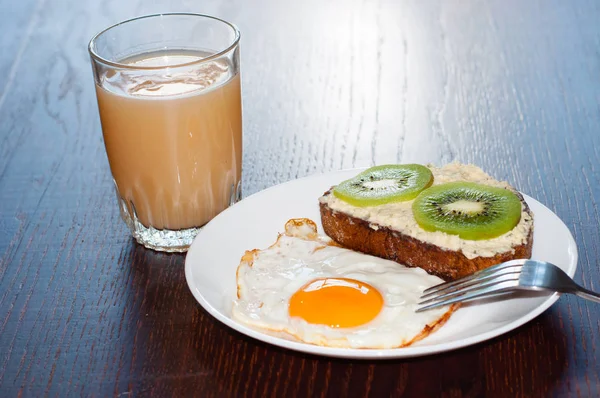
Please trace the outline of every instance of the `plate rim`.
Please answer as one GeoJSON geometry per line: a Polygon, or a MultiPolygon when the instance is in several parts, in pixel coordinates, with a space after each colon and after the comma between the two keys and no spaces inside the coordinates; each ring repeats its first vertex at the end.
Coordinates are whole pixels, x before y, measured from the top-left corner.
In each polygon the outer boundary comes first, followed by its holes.
{"type": "MultiPolygon", "coordinates": [[[[321,346],[289,340],[267,334],[244,325],[225,315],[208,302],[194,284],[191,261],[187,261],[191,253],[195,252],[195,241],[202,234],[202,230],[191,244],[185,258],[185,276],[188,287],[194,297],[201,307],[221,323],[242,334],[267,344],[307,354],[338,358],[367,359],[395,359],[419,357],[451,351],[477,344],[505,334],[531,321],[544,312],[556,302],[561,295],[556,292],[552,294],[532,311],[498,328],[473,336],[445,343],[440,343],[429,346],[412,346],[397,348],[379,349],[340,348],[321,346]]],[[[346,173],[367,169],[364,167],[335,170],[327,172],[317,173],[273,185],[250,195],[234,205],[226,209],[207,224],[211,224],[222,214],[231,211],[241,203],[246,202],[251,198],[255,200],[270,190],[301,181],[326,176],[330,174],[346,173]]],[[[571,231],[558,215],[545,205],[527,194],[521,192],[526,202],[535,202],[554,215],[560,222],[568,233],[569,243],[574,249],[572,254],[573,264],[572,272],[567,272],[571,278],[576,274],[579,255],[576,242],[571,231]]]]}

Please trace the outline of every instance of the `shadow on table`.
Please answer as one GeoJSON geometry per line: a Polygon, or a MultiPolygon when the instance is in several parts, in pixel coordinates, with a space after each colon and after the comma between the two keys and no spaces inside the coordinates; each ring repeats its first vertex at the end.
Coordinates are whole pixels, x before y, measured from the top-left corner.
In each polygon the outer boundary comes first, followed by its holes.
{"type": "Polygon", "coordinates": [[[126,342],[123,374],[119,377],[120,391],[130,391],[159,396],[204,396],[202,388],[210,388],[215,385],[214,366],[206,361],[198,362],[196,354],[198,350],[212,351],[215,347],[208,344],[216,338],[204,336],[205,331],[215,329],[203,320],[209,316],[199,311],[199,306],[188,289],[184,274],[184,255],[155,252],[138,245],[132,239],[130,244],[124,248],[120,260],[123,264],[123,273],[128,275],[123,299],[126,303],[122,316],[124,320],[121,324],[123,338],[126,342]]]}
{"type": "Polygon", "coordinates": [[[352,360],[320,357],[279,348],[257,341],[228,328],[211,318],[211,322],[235,339],[243,341],[244,360],[251,359],[251,366],[246,365],[247,373],[241,377],[252,379],[258,378],[262,383],[269,381],[261,379],[266,369],[282,369],[284,373],[279,375],[282,379],[299,377],[303,379],[296,387],[302,389],[304,384],[315,383],[322,386],[333,384],[344,387],[343,391],[359,391],[367,385],[374,396],[384,395],[431,396],[447,395],[452,396],[542,396],[554,390],[565,372],[567,345],[564,332],[560,327],[554,309],[550,310],[523,326],[496,338],[472,346],[449,352],[422,357],[396,360],[352,360]]]}
{"type": "MultiPolygon", "coordinates": [[[[311,379],[309,369],[317,368],[315,375],[331,373],[326,384],[335,383],[347,386],[348,391],[365,388],[362,383],[370,382],[370,391],[377,391],[373,396],[405,393],[409,396],[437,396],[447,394],[451,396],[526,396],[543,396],[554,389],[565,371],[567,346],[564,333],[551,309],[534,320],[513,331],[488,341],[454,351],[422,357],[397,360],[352,360],[320,357],[294,352],[262,343],[222,326],[223,332],[231,334],[244,341],[254,356],[268,360],[269,355],[275,355],[274,366],[291,366],[287,377],[295,377],[299,374],[306,378],[305,383],[311,379]]],[[[256,373],[247,377],[257,377],[256,373]]]]}

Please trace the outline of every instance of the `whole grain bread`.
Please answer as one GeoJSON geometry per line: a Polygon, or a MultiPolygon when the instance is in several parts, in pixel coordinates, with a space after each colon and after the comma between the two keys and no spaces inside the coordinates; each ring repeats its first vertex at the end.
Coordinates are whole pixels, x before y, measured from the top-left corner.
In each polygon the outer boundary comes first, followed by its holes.
{"type": "MultiPolygon", "coordinates": [[[[321,222],[326,234],[339,244],[347,248],[394,261],[409,266],[422,268],[429,273],[437,276],[447,281],[458,279],[474,272],[508,260],[531,257],[533,241],[533,228],[530,229],[525,243],[517,245],[510,250],[492,256],[484,257],[467,258],[461,251],[448,250],[407,235],[399,231],[361,219],[340,211],[332,210],[325,201],[320,201],[321,222]]],[[[516,192],[523,205],[525,212],[533,217],[531,210],[521,195],[516,192]]],[[[323,196],[332,195],[331,190],[326,192],[323,196]]]]}

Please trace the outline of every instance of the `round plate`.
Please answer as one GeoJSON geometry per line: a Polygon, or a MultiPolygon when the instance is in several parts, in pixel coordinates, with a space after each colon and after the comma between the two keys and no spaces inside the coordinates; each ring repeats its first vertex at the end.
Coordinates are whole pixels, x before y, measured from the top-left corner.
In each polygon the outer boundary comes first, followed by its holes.
{"type": "MultiPolygon", "coordinates": [[[[335,357],[358,358],[397,358],[421,356],[456,349],[487,340],[507,332],[529,321],[551,306],[559,297],[557,293],[531,297],[514,297],[500,301],[474,302],[465,305],[455,312],[444,326],[431,335],[409,347],[390,349],[353,349],[322,347],[276,337],[250,328],[231,318],[232,303],[236,296],[236,269],[245,250],[268,247],[274,242],[288,220],[292,218],[309,218],[315,221],[319,227],[319,232],[323,235],[317,199],[332,186],[355,175],[362,170],[354,169],[312,176],[288,182],[265,190],[248,197],[218,215],[201,230],[188,251],[185,263],[186,280],[193,295],[205,310],[224,324],[246,335],[271,344],[302,352],[335,357]]],[[[566,225],[549,209],[534,199],[524,195],[525,199],[533,212],[535,220],[533,258],[550,262],[560,267],[572,277],[576,271],[577,257],[576,243],[566,225]]]]}

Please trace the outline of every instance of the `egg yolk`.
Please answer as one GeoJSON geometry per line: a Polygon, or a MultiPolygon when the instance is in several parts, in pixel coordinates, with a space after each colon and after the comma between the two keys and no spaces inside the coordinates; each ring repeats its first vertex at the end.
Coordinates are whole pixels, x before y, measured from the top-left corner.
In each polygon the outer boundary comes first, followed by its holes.
{"type": "Polygon", "coordinates": [[[348,328],[358,326],[369,322],[377,316],[383,307],[383,297],[379,291],[367,283],[352,279],[342,278],[319,278],[308,283],[291,296],[289,307],[289,314],[293,317],[299,317],[312,324],[321,324],[336,328],[348,328]]]}

